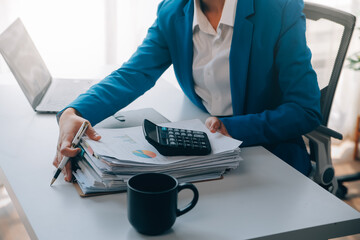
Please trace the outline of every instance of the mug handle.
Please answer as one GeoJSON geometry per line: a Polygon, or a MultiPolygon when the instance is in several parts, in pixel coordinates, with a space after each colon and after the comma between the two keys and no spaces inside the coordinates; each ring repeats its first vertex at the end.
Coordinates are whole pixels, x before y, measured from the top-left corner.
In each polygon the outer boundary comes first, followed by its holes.
{"type": "Polygon", "coordinates": [[[192,200],[187,206],[182,209],[179,210],[178,208],[176,211],[177,217],[182,215],[186,213],[192,209],[196,204],[198,200],[199,196],[198,190],[197,189],[193,184],[189,183],[182,183],[178,185],[178,192],[179,192],[184,189],[189,189],[193,191],[194,196],[192,200]]]}

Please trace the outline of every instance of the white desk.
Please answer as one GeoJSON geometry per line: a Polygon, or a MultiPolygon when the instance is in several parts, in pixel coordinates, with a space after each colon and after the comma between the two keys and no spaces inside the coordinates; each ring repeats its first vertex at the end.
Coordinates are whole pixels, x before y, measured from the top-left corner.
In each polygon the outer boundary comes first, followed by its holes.
{"type": "MultiPolygon", "coordinates": [[[[360,213],[353,209],[300,174],[261,147],[242,149],[243,160],[237,170],[233,171],[222,180],[197,183],[200,195],[199,203],[192,211],[178,218],[172,230],[156,239],[264,239],[326,239],[351,234],[360,233],[360,213]]],[[[18,86],[13,85],[0,85],[0,165],[2,169],[0,181],[4,183],[27,230],[32,239],[151,239],[137,233],[128,222],[126,212],[126,193],[88,198],[80,198],[72,184],[64,182],[61,176],[53,187],[48,187],[54,170],[52,165],[58,134],[58,130],[54,115],[34,113],[18,86]]],[[[181,92],[162,80],[156,87],[133,104],[130,108],[153,107],[172,121],[191,118],[198,116],[202,119],[207,118],[205,114],[192,105],[181,92]],[[167,93],[160,91],[166,87],[167,93]]],[[[181,196],[180,205],[185,204],[185,200],[189,193],[185,191],[181,196]]]]}

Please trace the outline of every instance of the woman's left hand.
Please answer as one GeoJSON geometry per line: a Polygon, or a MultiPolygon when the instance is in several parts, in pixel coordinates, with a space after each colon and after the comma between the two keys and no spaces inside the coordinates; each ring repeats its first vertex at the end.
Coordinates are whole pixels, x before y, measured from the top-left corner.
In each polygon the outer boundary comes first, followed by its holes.
{"type": "Polygon", "coordinates": [[[228,132],[225,126],[222,122],[221,120],[220,120],[216,117],[208,117],[205,123],[206,126],[212,133],[219,132],[224,135],[230,137],[231,137],[228,132]]]}

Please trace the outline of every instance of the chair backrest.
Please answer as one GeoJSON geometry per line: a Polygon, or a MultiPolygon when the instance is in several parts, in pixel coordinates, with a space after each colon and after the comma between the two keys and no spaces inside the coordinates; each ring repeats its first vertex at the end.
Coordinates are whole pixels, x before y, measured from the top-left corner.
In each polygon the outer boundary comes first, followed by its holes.
{"type": "Polygon", "coordinates": [[[313,54],[312,61],[312,65],[318,76],[318,80],[321,91],[321,108],[323,119],[322,124],[327,126],[331,108],[336,88],[346,55],[355,25],[356,20],[355,16],[346,12],[318,4],[305,2],[303,13],[305,14],[307,22],[307,43],[313,54]]]}

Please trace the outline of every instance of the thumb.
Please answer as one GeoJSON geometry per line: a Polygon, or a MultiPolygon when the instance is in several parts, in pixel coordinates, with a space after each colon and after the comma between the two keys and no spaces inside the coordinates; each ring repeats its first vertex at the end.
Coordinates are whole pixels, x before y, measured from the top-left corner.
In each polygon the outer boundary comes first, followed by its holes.
{"type": "Polygon", "coordinates": [[[214,133],[220,130],[221,124],[218,119],[214,119],[211,123],[209,128],[212,133],[214,133]]]}
{"type": "Polygon", "coordinates": [[[76,156],[79,152],[80,149],[76,148],[71,148],[71,142],[67,140],[65,140],[61,143],[60,152],[61,154],[65,156],[72,157],[76,156]]]}
{"type": "Polygon", "coordinates": [[[101,137],[90,124],[88,128],[86,131],[86,135],[91,139],[97,141],[101,139],[101,137]]]}
{"type": "Polygon", "coordinates": [[[220,127],[219,124],[219,120],[215,117],[210,117],[206,120],[205,124],[208,129],[213,133],[215,133],[218,129],[220,127]]]}

